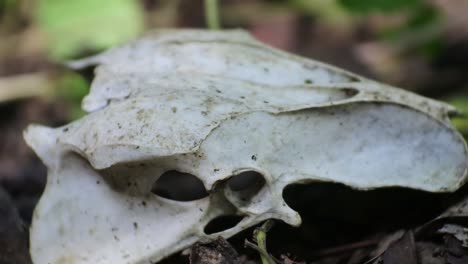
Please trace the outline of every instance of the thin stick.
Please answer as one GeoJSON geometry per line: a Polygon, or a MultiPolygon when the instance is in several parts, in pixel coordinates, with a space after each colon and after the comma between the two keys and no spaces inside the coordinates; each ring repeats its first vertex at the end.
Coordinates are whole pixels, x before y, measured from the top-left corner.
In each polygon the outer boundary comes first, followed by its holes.
{"type": "Polygon", "coordinates": [[[274,264],[276,263],[267,252],[263,249],[259,247],[253,243],[247,240],[245,240],[245,247],[249,247],[255,250],[260,254],[262,262],[262,264],[274,264]]]}
{"type": "Polygon", "coordinates": [[[260,253],[262,264],[275,264],[275,262],[267,252],[266,239],[267,233],[272,227],[274,222],[270,220],[266,221],[261,227],[257,229],[254,233],[255,238],[258,245],[258,248],[261,249],[260,253]]]}
{"type": "Polygon", "coordinates": [[[45,98],[52,97],[56,91],[54,91],[54,87],[51,83],[51,80],[48,73],[44,72],[37,72],[35,73],[31,73],[25,74],[15,75],[8,77],[0,77],[0,103],[15,100],[31,97],[38,96],[45,98]]]}
{"type": "Polygon", "coordinates": [[[219,10],[218,4],[218,0],[204,0],[205,13],[205,17],[206,23],[208,28],[214,30],[220,29],[219,10]]]}

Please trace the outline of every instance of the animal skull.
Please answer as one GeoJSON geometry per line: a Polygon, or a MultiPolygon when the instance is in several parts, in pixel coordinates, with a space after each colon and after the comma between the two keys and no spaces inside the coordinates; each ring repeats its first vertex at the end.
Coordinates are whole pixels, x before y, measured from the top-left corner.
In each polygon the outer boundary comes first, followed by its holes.
{"type": "MultiPolygon", "coordinates": [[[[83,108],[90,113],[83,118],[63,127],[53,129],[35,125],[29,127],[25,133],[26,140],[48,167],[49,173],[46,189],[35,211],[31,232],[31,254],[35,263],[154,263],[199,241],[208,241],[218,236],[229,237],[266,219],[275,218],[292,225],[300,225],[302,218],[283,201],[282,192],[287,185],[315,181],[337,182],[362,190],[391,186],[399,186],[433,192],[451,192],[460,187],[467,179],[467,150],[462,138],[451,125],[448,117],[457,112],[451,106],[373,81],[319,62],[295,56],[266,46],[242,31],[173,30],[156,32],[124,46],[90,58],[70,63],[75,68],[98,65],[90,94],[83,100],[83,108]],[[174,170],[196,176],[207,191],[191,201],[174,200],[150,192],[154,183],[158,184],[160,176],[174,170]],[[204,228],[211,220],[224,215],[240,215],[242,219],[235,227],[213,234],[207,234],[204,228]]],[[[183,174],[171,173],[168,178],[178,178],[185,185],[183,174]]]]}

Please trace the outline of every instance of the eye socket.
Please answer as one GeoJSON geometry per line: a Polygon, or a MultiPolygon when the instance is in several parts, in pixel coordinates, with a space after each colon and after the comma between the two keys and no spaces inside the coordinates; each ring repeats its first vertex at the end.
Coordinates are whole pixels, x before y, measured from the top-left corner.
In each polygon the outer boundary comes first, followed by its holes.
{"type": "Polygon", "coordinates": [[[225,231],[234,227],[240,222],[241,222],[244,217],[245,216],[237,215],[223,215],[217,217],[213,219],[206,225],[204,229],[204,233],[208,235],[225,231]]]}
{"type": "Polygon", "coordinates": [[[244,205],[251,201],[254,196],[258,194],[263,187],[264,187],[266,182],[262,174],[255,171],[246,171],[239,174],[233,176],[227,180],[226,185],[229,191],[227,194],[231,199],[235,199],[238,205],[244,205]]]}
{"type": "Polygon", "coordinates": [[[255,171],[246,171],[239,174],[235,175],[228,179],[227,184],[229,188],[233,191],[248,191],[255,192],[262,188],[265,183],[265,179],[264,179],[263,175],[255,171]]]}
{"type": "Polygon", "coordinates": [[[151,192],[161,197],[172,200],[179,201],[192,201],[201,199],[207,197],[208,193],[203,183],[200,179],[193,175],[173,170],[165,172],[159,178],[153,185],[151,192]]]}

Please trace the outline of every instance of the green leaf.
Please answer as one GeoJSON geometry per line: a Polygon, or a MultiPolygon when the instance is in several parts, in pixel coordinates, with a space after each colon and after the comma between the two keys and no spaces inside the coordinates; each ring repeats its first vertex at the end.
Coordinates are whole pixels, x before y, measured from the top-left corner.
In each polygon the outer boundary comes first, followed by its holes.
{"type": "Polygon", "coordinates": [[[415,6],[406,12],[408,19],[405,23],[399,26],[385,29],[380,33],[380,39],[405,48],[406,51],[414,54],[418,54],[429,59],[436,57],[444,47],[444,44],[442,40],[443,16],[439,10],[429,5],[422,4],[419,6],[415,6]]]}
{"type": "Polygon", "coordinates": [[[80,75],[76,73],[67,71],[62,74],[55,83],[57,92],[57,96],[67,104],[68,108],[68,117],[71,121],[79,118],[85,115],[85,111],[81,110],[81,102],[84,97],[89,91],[89,83],[80,75]]]}
{"type": "Polygon", "coordinates": [[[402,9],[410,9],[421,4],[421,0],[338,0],[340,4],[341,4],[346,8],[352,12],[363,14],[376,11],[385,12],[393,12],[398,11],[402,9]]]}
{"type": "Polygon", "coordinates": [[[317,17],[322,21],[340,26],[346,26],[352,24],[351,20],[353,19],[352,15],[341,5],[337,1],[321,0],[288,0],[288,4],[295,9],[300,12],[304,14],[311,15],[317,17]]]}
{"type": "Polygon", "coordinates": [[[454,97],[448,99],[447,101],[458,109],[463,112],[462,116],[456,117],[452,119],[452,123],[457,129],[459,131],[467,138],[468,138],[468,93],[466,92],[453,96],[454,97]]]}
{"type": "Polygon", "coordinates": [[[55,0],[38,0],[38,6],[36,16],[37,23],[40,29],[46,34],[49,46],[50,55],[54,58],[60,60],[66,59],[75,56],[84,51],[91,51],[100,50],[128,40],[136,36],[143,28],[143,12],[136,1],[132,0],[75,0],[71,1],[55,0]]]}
{"type": "Polygon", "coordinates": [[[61,77],[58,83],[59,89],[59,95],[69,100],[77,101],[79,104],[83,98],[89,91],[89,85],[86,81],[81,75],[72,72],[68,72],[61,77]]]}

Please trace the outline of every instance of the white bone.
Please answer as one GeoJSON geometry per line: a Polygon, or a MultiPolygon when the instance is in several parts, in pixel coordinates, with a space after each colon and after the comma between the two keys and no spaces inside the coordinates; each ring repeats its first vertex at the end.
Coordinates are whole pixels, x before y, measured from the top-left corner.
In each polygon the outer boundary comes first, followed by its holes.
{"type": "Polygon", "coordinates": [[[398,186],[434,192],[456,191],[467,179],[467,148],[462,138],[452,127],[448,117],[457,111],[449,105],[375,82],[331,66],[276,50],[258,42],[242,31],[177,30],[154,33],[121,47],[90,58],[70,63],[75,68],[98,65],[90,94],[84,99],[83,106],[90,114],[66,126],[54,129],[31,125],[25,133],[25,139],[47,165],[49,172],[46,189],[35,211],[31,232],[31,254],[35,264],[84,263],[148,263],[158,261],[199,241],[207,241],[218,236],[229,237],[266,219],[276,218],[292,225],[300,225],[300,216],[283,201],[282,190],[289,184],[317,181],[338,182],[362,190],[393,186],[398,186]],[[163,172],[175,170],[196,175],[210,192],[209,197],[187,202],[170,200],[151,193],[151,186],[163,172]],[[265,185],[246,202],[225,184],[226,180],[244,171],[257,171],[265,178],[265,185]],[[204,227],[215,217],[235,214],[245,216],[235,227],[210,235],[204,234],[204,227]]]}

